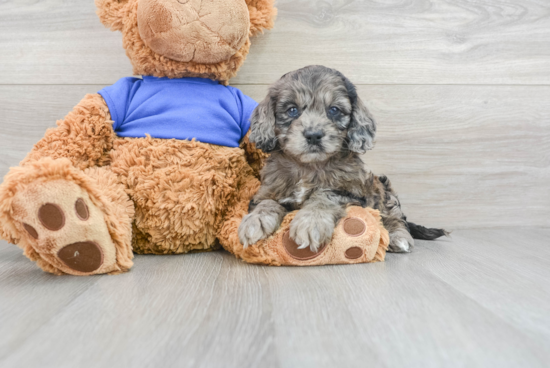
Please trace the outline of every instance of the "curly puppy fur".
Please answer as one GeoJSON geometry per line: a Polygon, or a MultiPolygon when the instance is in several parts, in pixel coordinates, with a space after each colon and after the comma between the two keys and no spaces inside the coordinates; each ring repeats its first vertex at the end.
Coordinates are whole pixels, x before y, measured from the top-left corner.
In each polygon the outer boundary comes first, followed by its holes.
{"type": "Polygon", "coordinates": [[[249,213],[243,220],[239,230],[239,238],[245,247],[269,236],[278,229],[284,216],[290,211],[299,210],[290,227],[290,236],[303,248],[310,247],[314,252],[323,244],[330,241],[336,224],[344,215],[346,206],[355,205],[377,209],[382,213],[383,224],[390,234],[389,250],[395,252],[409,252],[415,244],[409,228],[417,238],[432,239],[446,234],[443,230],[427,229],[407,222],[396,194],[385,176],[378,177],[366,171],[360,155],[373,148],[376,129],[375,121],[359,97],[353,84],[338,71],[321,66],[310,66],[285,75],[269,89],[268,95],[258,107],[251,118],[252,132],[250,138],[261,150],[272,153],[261,173],[261,187],[250,203],[249,213]]]}

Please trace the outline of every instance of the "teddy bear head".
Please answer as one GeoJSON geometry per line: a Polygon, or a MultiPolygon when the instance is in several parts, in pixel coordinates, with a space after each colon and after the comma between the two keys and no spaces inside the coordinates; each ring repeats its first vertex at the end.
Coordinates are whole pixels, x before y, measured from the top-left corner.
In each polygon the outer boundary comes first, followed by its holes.
{"type": "Polygon", "coordinates": [[[244,62],[250,47],[250,37],[273,27],[276,10],[272,0],[95,0],[98,16],[104,25],[115,31],[121,31],[123,35],[123,46],[134,67],[134,74],[173,78],[192,77],[204,77],[226,82],[235,75],[244,62]]]}

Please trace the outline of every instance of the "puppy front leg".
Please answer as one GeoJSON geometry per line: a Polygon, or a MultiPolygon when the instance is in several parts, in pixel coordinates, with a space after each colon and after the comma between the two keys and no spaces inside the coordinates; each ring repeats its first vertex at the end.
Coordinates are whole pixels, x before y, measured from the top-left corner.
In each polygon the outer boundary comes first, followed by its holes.
{"type": "Polygon", "coordinates": [[[273,200],[261,200],[250,213],[244,217],[239,227],[238,233],[240,241],[245,249],[250,245],[268,237],[278,229],[287,211],[280,204],[273,200]]]}
{"type": "Polygon", "coordinates": [[[320,192],[312,194],[290,224],[290,237],[299,245],[299,249],[304,249],[308,247],[314,252],[317,252],[322,245],[327,243],[331,240],[334,229],[337,223],[346,213],[340,204],[333,202],[326,193],[320,192]]]}
{"type": "Polygon", "coordinates": [[[414,246],[414,241],[409,231],[405,221],[401,216],[396,216],[392,214],[388,216],[382,216],[383,225],[389,233],[390,237],[390,242],[388,250],[390,252],[403,253],[412,251],[412,249],[414,246]]]}

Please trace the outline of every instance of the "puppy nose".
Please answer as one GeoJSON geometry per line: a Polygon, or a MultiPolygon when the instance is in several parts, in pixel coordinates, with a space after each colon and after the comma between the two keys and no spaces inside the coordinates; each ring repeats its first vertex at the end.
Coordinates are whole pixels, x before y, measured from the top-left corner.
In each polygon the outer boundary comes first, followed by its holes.
{"type": "Polygon", "coordinates": [[[316,131],[308,130],[303,133],[303,134],[309,144],[315,145],[320,143],[322,138],[326,135],[323,131],[316,131]]]}

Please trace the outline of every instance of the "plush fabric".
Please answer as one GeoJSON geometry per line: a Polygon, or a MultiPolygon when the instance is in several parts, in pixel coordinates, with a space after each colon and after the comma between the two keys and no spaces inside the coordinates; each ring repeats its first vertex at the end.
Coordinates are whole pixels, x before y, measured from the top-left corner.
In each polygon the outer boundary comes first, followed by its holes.
{"type": "MultiPolygon", "coordinates": [[[[389,234],[382,224],[379,211],[373,209],[354,206],[347,209],[347,216],[340,221],[335,229],[331,242],[323,247],[318,253],[313,253],[308,250],[297,250],[298,245],[289,238],[290,224],[297,211],[288,214],[284,219],[279,230],[270,237],[244,249],[238,238],[237,230],[241,220],[248,212],[243,203],[232,212],[232,219],[224,224],[219,236],[221,242],[227,250],[248,263],[261,264],[273,266],[313,266],[337,264],[371,263],[384,261],[389,242],[389,234]],[[356,227],[346,225],[353,222],[356,227]],[[358,226],[360,230],[358,233],[354,232],[358,226]]],[[[249,183],[248,187],[243,190],[243,196],[253,195],[257,189],[254,183],[249,183]]]]}
{"type": "Polygon", "coordinates": [[[44,270],[58,275],[67,273],[78,275],[107,273],[114,274],[127,271],[132,267],[131,225],[134,214],[134,208],[115,176],[103,168],[95,167],[83,171],[75,168],[68,159],[58,159],[44,158],[24,166],[12,169],[5,178],[0,190],[0,220],[3,238],[21,247],[27,257],[36,262],[44,270]],[[78,272],[68,267],[56,256],[63,247],[84,240],[93,240],[101,247],[104,259],[100,268],[88,273],[78,272]],[[42,225],[38,215],[40,207],[51,202],[60,207],[65,216],[64,226],[56,231],[50,231],[42,225]],[[78,199],[84,199],[91,215],[86,222],[77,218],[74,207],[78,199]],[[27,230],[34,229],[34,234],[27,230]]]}
{"type": "Polygon", "coordinates": [[[113,129],[118,137],[143,137],[147,135],[156,138],[187,140],[195,139],[201,142],[237,148],[250,127],[249,118],[257,104],[253,99],[245,95],[238,89],[228,86],[224,86],[213,80],[202,78],[185,78],[173,79],[144,76],[143,79],[135,78],[124,78],[98,92],[105,99],[113,121],[113,129]]]}
{"type": "Polygon", "coordinates": [[[112,127],[112,122],[109,110],[102,97],[97,94],[89,94],[63,119],[57,122],[57,128],[48,129],[45,135],[33,148],[21,164],[23,166],[31,162],[47,157],[55,159],[60,158],[68,158],[76,168],[83,169],[95,166],[106,166],[109,161],[109,153],[112,149],[116,135],[112,127]]]}
{"type": "MultiPolygon", "coordinates": [[[[277,9],[274,6],[274,0],[239,0],[245,2],[248,9],[250,26],[244,42],[240,48],[232,55],[224,60],[213,63],[205,63],[194,61],[179,61],[158,53],[148,46],[140,35],[138,17],[139,0],[95,0],[98,8],[98,14],[103,24],[113,30],[121,31],[123,35],[123,45],[134,67],[134,75],[148,75],[160,77],[178,78],[187,77],[202,77],[217,80],[225,84],[235,75],[244,62],[249,52],[251,44],[250,37],[258,34],[273,27],[277,9]]],[[[190,8],[196,5],[197,1],[179,2],[172,1],[182,6],[190,8]]],[[[218,6],[227,0],[208,1],[218,6]]],[[[224,17],[222,21],[225,25],[230,18],[224,17]]],[[[164,0],[163,3],[173,2],[164,0]]]]}
{"type": "Polygon", "coordinates": [[[144,139],[116,139],[111,156],[110,170],[117,175],[135,205],[136,213],[134,223],[141,235],[133,241],[135,253],[171,254],[188,252],[192,250],[207,250],[217,245],[217,234],[230,208],[234,207],[238,190],[248,182],[259,183],[241,148],[231,148],[197,142],[148,138],[144,139]]]}
{"type": "Polygon", "coordinates": [[[216,0],[210,1],[190,0],[183,7],[181,2],[168,2],[161,0],[139,0],[137,13],[139,33],[145,44],[158,54],[177,61],[207,64],[215,64],[231,58],[247,41],[250,25],[249,13],[246,4],[243,0],[216,0]]]}

